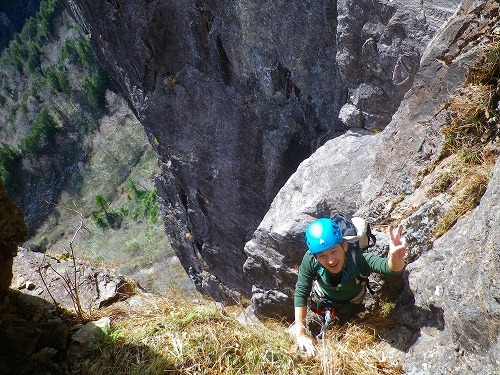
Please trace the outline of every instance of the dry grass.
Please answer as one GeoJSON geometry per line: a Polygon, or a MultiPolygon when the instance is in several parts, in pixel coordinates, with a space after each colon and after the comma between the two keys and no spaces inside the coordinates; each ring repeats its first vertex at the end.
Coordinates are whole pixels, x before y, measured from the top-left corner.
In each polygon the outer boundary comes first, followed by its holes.
{"type": "Polygon", "coordinates": [[[469,72],[467,82],[469,83],[473,83],[496,84],[496,80],[499,76],[500,68],[498,63],[500,60],[500,41],[497,36],[495,41],[493,41],[484,49],[477,62],[469,68],[469,72]]]}
{"type": "Polygon", "coordinates": [[[443,216],[441,220],[438,224],[435,231],[435,238],[439,237],[448,231],[456,222],[459,218],[476,207],[479,204],[480,200],[486,189],[490,177],[487,173],[492,169],[487,169],[485,172],[468,170],[466,174],[463,175],[459,181],[458,192],[455,197],[455,202],[452,206],[443,216]]]}
{"type": "Polygon", "coordinates": [[[348,324],[348,325],[334,329],[328,333],[325,347],[320,352],[320,357],[322,370],[322,374],[329,375],[348,375],[355,374],[359,375],[382,374],[402,374],[402,366],[388,361],[377,347],[377,339],[375,330],[363,325],[348,324]]]}
{"type": "Polygon", "coordinates": [[[324,346],[316,357],[308,358],[299,353],[292,338],[287,332],[287,325],[281,322],[268,320],[263,323],[250,326],[239,323],[236,317],[244,308],[223,308],[212,302],[194,302],[177,297],[176,301],[165,298],[148,298],[136,306],[105,311],[112,317],[111,332],[94,351],[91,365],[86,368],[86,373],[97,374],[205,374],[209,375],[232,374],[402,374],[401,366],[385,361],[383,354],[376,346],[377,338],[374,330],[361,325],[350,325],[330,330],[324,346]]]}
{"type": "Polygon", "coordinates": [[[449,230],[459,218],[476,207],[485,191],[490,178],[492,169],[498,157],[498,142],[500,117],[498,88],[500,75],[500,42],[496,40],[484,48],[477,62],[469,68],[466,84],[450,97],[449,109],[451,116],[451,122],[441,130],[445,140],[442,151],[443,161],[450,163],[450,167],[443,170],[428,191],[430,195],[436,195],[443,192],[449,192],[452,201],[451,208],[445,212],[435,231],[435,238],[439,237],[449,230]]]}
{"type": "MultiPolygon", "coordinates": [[[[465,85],[450,96],[449,107],[452,120],[442,131],[445,138],[444,153],[461,153],[465,149],[480,154],[478,148],[497,134],[500,120],[498,110],[499,97],[497,88],[500,76],[500,41],[496,40],[484,47],[477,61],[469,67],[465,85]]],[[[480,157],[472,162],[481,163],[480,157]]]]}
{"type": "Polygon", "coordinates": [[[492,103],[495,92],[490,85],[477,84],[470,84],[458,90],[455,94],[450,97],[450,107],[451,115],[453,120],[448,125],[443,128],[442,132],[445,138],[444,151],[450,153],[456,153],[467,147],[477,147],[477,145],[482,143],[481,141],[490,130],[489,129],[498,125],[488,121],[493,118],[492,103]]]}

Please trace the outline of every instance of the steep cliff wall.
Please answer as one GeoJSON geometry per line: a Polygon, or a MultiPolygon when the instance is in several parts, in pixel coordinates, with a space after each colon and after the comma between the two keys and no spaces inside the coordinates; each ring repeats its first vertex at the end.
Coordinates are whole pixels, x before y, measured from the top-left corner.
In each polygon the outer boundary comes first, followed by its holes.
{"type": "Polygon", "coordinates": [[[156,183],[167,232],[183,265],[199,288],[219,299],[225,299],[234,290],[249,292],[253,281],[241,271],[246,258],[243,248],[262,219],[275,195],[299,164],[325,142],[350,128],[360,131],[383,129],[391,119],[406,91],[410,88],[423,51],[437,29],[455,10],[460,1],[438,1],[431,3],[416,1],[273,1],[163,1],[115,0],[95,3],[89,0],[66,0],[69,6],[90,37],[103,65],[127,98],[138,116],[159,156],[162,171],[156,183]]]}

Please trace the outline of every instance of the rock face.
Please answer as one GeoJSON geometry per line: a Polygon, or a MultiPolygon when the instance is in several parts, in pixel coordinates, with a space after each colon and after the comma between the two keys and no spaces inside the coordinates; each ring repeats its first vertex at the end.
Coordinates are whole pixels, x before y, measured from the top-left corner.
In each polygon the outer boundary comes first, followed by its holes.
{"type": "Polygon", "coordinates": [[[18,254],[13,263],[14,276],[12,282],[11,289],[45,300],[50,303],[56,302],[61,308],[69,310],[75,309],[75,279],[78,286],[78,298],[82,311],[87,314],[125,298],[132,294],[134,290],[139,288],[134,284],[130,282],[122,276],[114,274],[108,270],[95,268],[80,259],[74,262],[71,257],[59,259],[46,255],[29,251],[19,247],[18,254]]]}
{"type": "Polygon", "coordinates": [[[12,269],[13,265],[13,259],[17,252],[18,245],[26,239],[28,232],[22,212],[19,208],[5,192],[2,180],[0,178],[0,301],[8,291],[13,277],[12,269]]]}
{"type": "Polygon", "coordinates": [[[296,172],[278,193],[265,217],[254,235],[253,239],[246,244],[245,249],[248,258],[244,266],[245,271],[254,281],[252,300],[258,313],[264,315],[286,315],[291,317],[293,313],[293,293],[297,276],[297,269],[305,251],[304,231],[308,223],[316,217],[328,216],[334,210],[338,212],[355,212],[363,184],[374,164],[375,153],[383,149],[377,144],[379,137],[369,135],[347,134],[329,141],[299,166],[296,172]]]}
{"type": "Polygon", "coordinates": [[[162,168],[157,184],[166,230],[181,262],[199,288],[218,299],[229,299],[234,291],[250,293],[252,282],[241,270],[246,258],[243,248],[262,219],[275,195],[298,166],[320,146],[349,128],[375,130],[383,129],[389,122],[405,93],[411,86],[425,48],[440,25],[455,11],[460,1],[437,1],[430,4],[414,1],[311,1],[236,2],[208,1],[161,1],[117,0],[103,2],[66,0],[69,7],[89,35],[104,67],[130,102],[157,152],[162,168]]]}
{"type": "Polygon", "coordinates": [[[281,291],[290,299],[294,286],[291,282],[296,276],[296,269],[305,249],[303,243],[303,232],[308,223],[314,218],[337,212],[357,213],[375,223],[386,222],[390,215],[393,220],[406,217],[400,212],[411,206],[422,207],[404,222],[413,232],[409,239],[411,252],[423,252],[413,248],[423,247],[428,250],[431,245],[429,241],[439,215],[433,211],[443,205],[441,196],[429,202],[417,188],[421,183],[424,168],[437,160],[443,140],[440,131],[447,119],[447,112],[442,109],[449,92],[463,85],[467,68],[480,50],[476,46],[486,28],[491,30],[498,18],[498,7],[489,3],[479,3],[467,2],[450,22],[435,37],[424,54],[414,85],[384,131],[376,135],[357,136],[348,134],[329,141],[307,160],[303,162],[277,195],[252,240],[247,243],[245,248],[248,258],[245,264],[245,271],[255,280],[253,301],[270,312],[272,304],[279,311],[283,310],[283,295],[274,304],[272,295],[281,291]],[[453,41],[460,41],[461,48],[449,49],[453,41]],[[423,219],[430,220],[426,228],[420,228],[419,224],[423,219]],[[477,14],[487,15],[480,23],[476,23],[477,14]],[[273,268],[272,277],[266,277],[269,266],[273,268]]]}
{"type": "Polygon", "coordinates": [[[432,249],[408,267],[408,288],[401,299],[401,305],[398,309],[398,321],[419,334],[404,360],[408,374],[418,374],[423,369],[432,367],[432,373],[453,374],[470,374],[474,373],[489,374],[497,373],[500,362],[500,288],[499,284],[500,244],[499,240],[500,216],[499,198],[500,194],[500,163],[497,163],[494,173],[479,207],[458,222],[456,226],[435,242],[432,249]]]}
{"type": "Polygon", "coordinates": [[[499,22],[497,1],[460,1],[415,2],[410,1],[264,2],[211,2],[114,0],[100,3],[66,0],[73,13],[91,37],[103,65],[130,102],[158,153],[162,171],[156,184],[167,231],[181,261],[199,288],[219,299],[229,298],[233,290],[253,291],[252,302],[259,315],[289,315],[298,264],[304,251],[303,232],[310,219],[338,211],[357,212],[376,224],[403,218],[413,263],[408,267],[396,313],[399,327],[381,334],[394,338],[387,344],[403,361],[407,372],[417,374],[493,373],[498,365],[499,320],[498,273],[498,165],[480,206],[456,224],[454,228],[434,244],[431,234],[449,198],[446,194],[428,200],[422,190],[423,170],[437,160],[442,144],[441,130],[449,114],[443,105],[449,93],[464,83],[466,68],[478,54],[478,46],[499,22]]]}
{"type": "Polygon", "coordinates": [[[312,218],[344,211],[368,217],[374,224],[403,219],[409,246],[409,259],[415,261],[408,266],[404,279],[405,285],[397,304],[396,314],[397,328],[381,332],[381,337],[386,338],[388,350],[401,359],[407,374],[460,374],[477,373],[494,374],[498,373],[500,327],[498,323],[500,316],[498,280],[499,245],[498,180],[500,166],[498,162],[479,207],[458,221],[454,227],[437,241],[433,242],[433,230],[450,200],[446,193],[428,200],[425,194],[424,168],[434,163],[439,155],[443,140],[440,131],[446,122],[448,113],[443,105],[449,93],[463,84],[467,68],[478,53],[482,42],[499,21],[498,3],[466,1],[456,14],[436,35],[424,53],[411,90],[406,95],[389,125],[379,135],[358,137],[347,135],[329,141],[299,167],[278,194],[251,241],[246,244],[247,261],[244,268],[254,281],[252,300],[258,313],[286,315],[286,310],[292,312],[292,296],[298,265],[305,248],[302,244],[302,233],[312,218]]]}

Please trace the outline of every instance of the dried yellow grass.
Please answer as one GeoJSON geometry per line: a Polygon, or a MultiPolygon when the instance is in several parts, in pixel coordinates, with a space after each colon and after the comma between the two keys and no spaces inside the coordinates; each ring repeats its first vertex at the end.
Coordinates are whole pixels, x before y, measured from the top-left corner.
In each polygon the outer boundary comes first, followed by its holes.
{"type": "Polygon", "coordinates": [[[445,233],[455,224],[458,219],[476,207],[479,203],[481,198],[485,192],[490,178],[490,173],[492,166],[480,168],[474,170],[468,169],[460,178],[455,189],[454,203],[449,210],[447,210],[436,227],[435,232],[436,239],[445,233]]]}
{"type": "Polygon", "coordinates": [[[459,218],[476,207],[485,191],[499,153],[498,144],[500,113],[498,109],[498,92],[500,65],[500,41],[496,37],[493,42],[485,46],[478,59],[469,69],[465,85],[450,96],[449,105],[451,120],[442,130],[445,142],[443,146],[441,163],[447,162],[451,165],[436,179],[428,191],[434,195],[444,192],[450,193],[451,208],[445,212],[435,230],[435,238],[440,237],[450,229],[459,218]]]}
{"type": "Polygon", "coordinates": [[[485,47],[479,57],[477,62],[470,67],[468,72],[467,83],[478,84],[476,83],[490,84],[495,83],[499,75],[500,49],[500,41],[497,35],[495,39],[485,47]]]}
{"type": "Polygon", "coordinates": [[[402,374],[401,366],[388,362],[376,344],[378,340],[374,330],[365,326],[350,325],[329,330],[324,349],[318,343],[319,353],[316,357],[306,357],[297,350],[293,337],[287,331],[287,324],[271,320],[249,326],[240,323],[235,317],[244,310],[240,307],[226,308],[209,301],[195,302],[178,297],[176,299],[160,298],[143,298],[139,305],[124,304],[102,311],[112,318],[111,332],[94,351],[91,363],[84,371],[93,375],[116,374],[205,374],[209,375],[230,374],[314,374],[402,374]]]}
{"type": "Polygon", "coordinates": [[[481,144],[481,140],[491,127],[495,127],[498,125],[487,122],[493,117],[491,109],[494,91],[491,85],[479,85],[469,84],[450,96],[450,112],[453,120],[441,130],[445,138],[444,151],[451,153],[456,153],[465,148],[476,147],[481,144]]]}
{"type": "Polygon", "coordinates": [[[377,342],[376,331],[364,325],[348,324],[348,325],[331,330],[327,335],[325,346],[320,353],[322,372],[325,375],[349,375],[354,374],[361,375],[384,374],[402,374],[402,367],[388,360],[377,346],[377,342]]]}

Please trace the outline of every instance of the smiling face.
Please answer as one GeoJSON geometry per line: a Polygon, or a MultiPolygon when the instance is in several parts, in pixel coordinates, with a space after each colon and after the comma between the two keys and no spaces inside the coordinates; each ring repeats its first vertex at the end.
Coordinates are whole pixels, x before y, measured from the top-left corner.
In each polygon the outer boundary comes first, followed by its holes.
{"type": "Polygon", "coordinates": [[[330,272],[334,274],[337,274],[342,271],[344,265],[345,259],[345,254],[348,247],[345,240],[344,242],[336,245],[324,251],[317,254],[316,258],[321,265],[330,272]]]}

